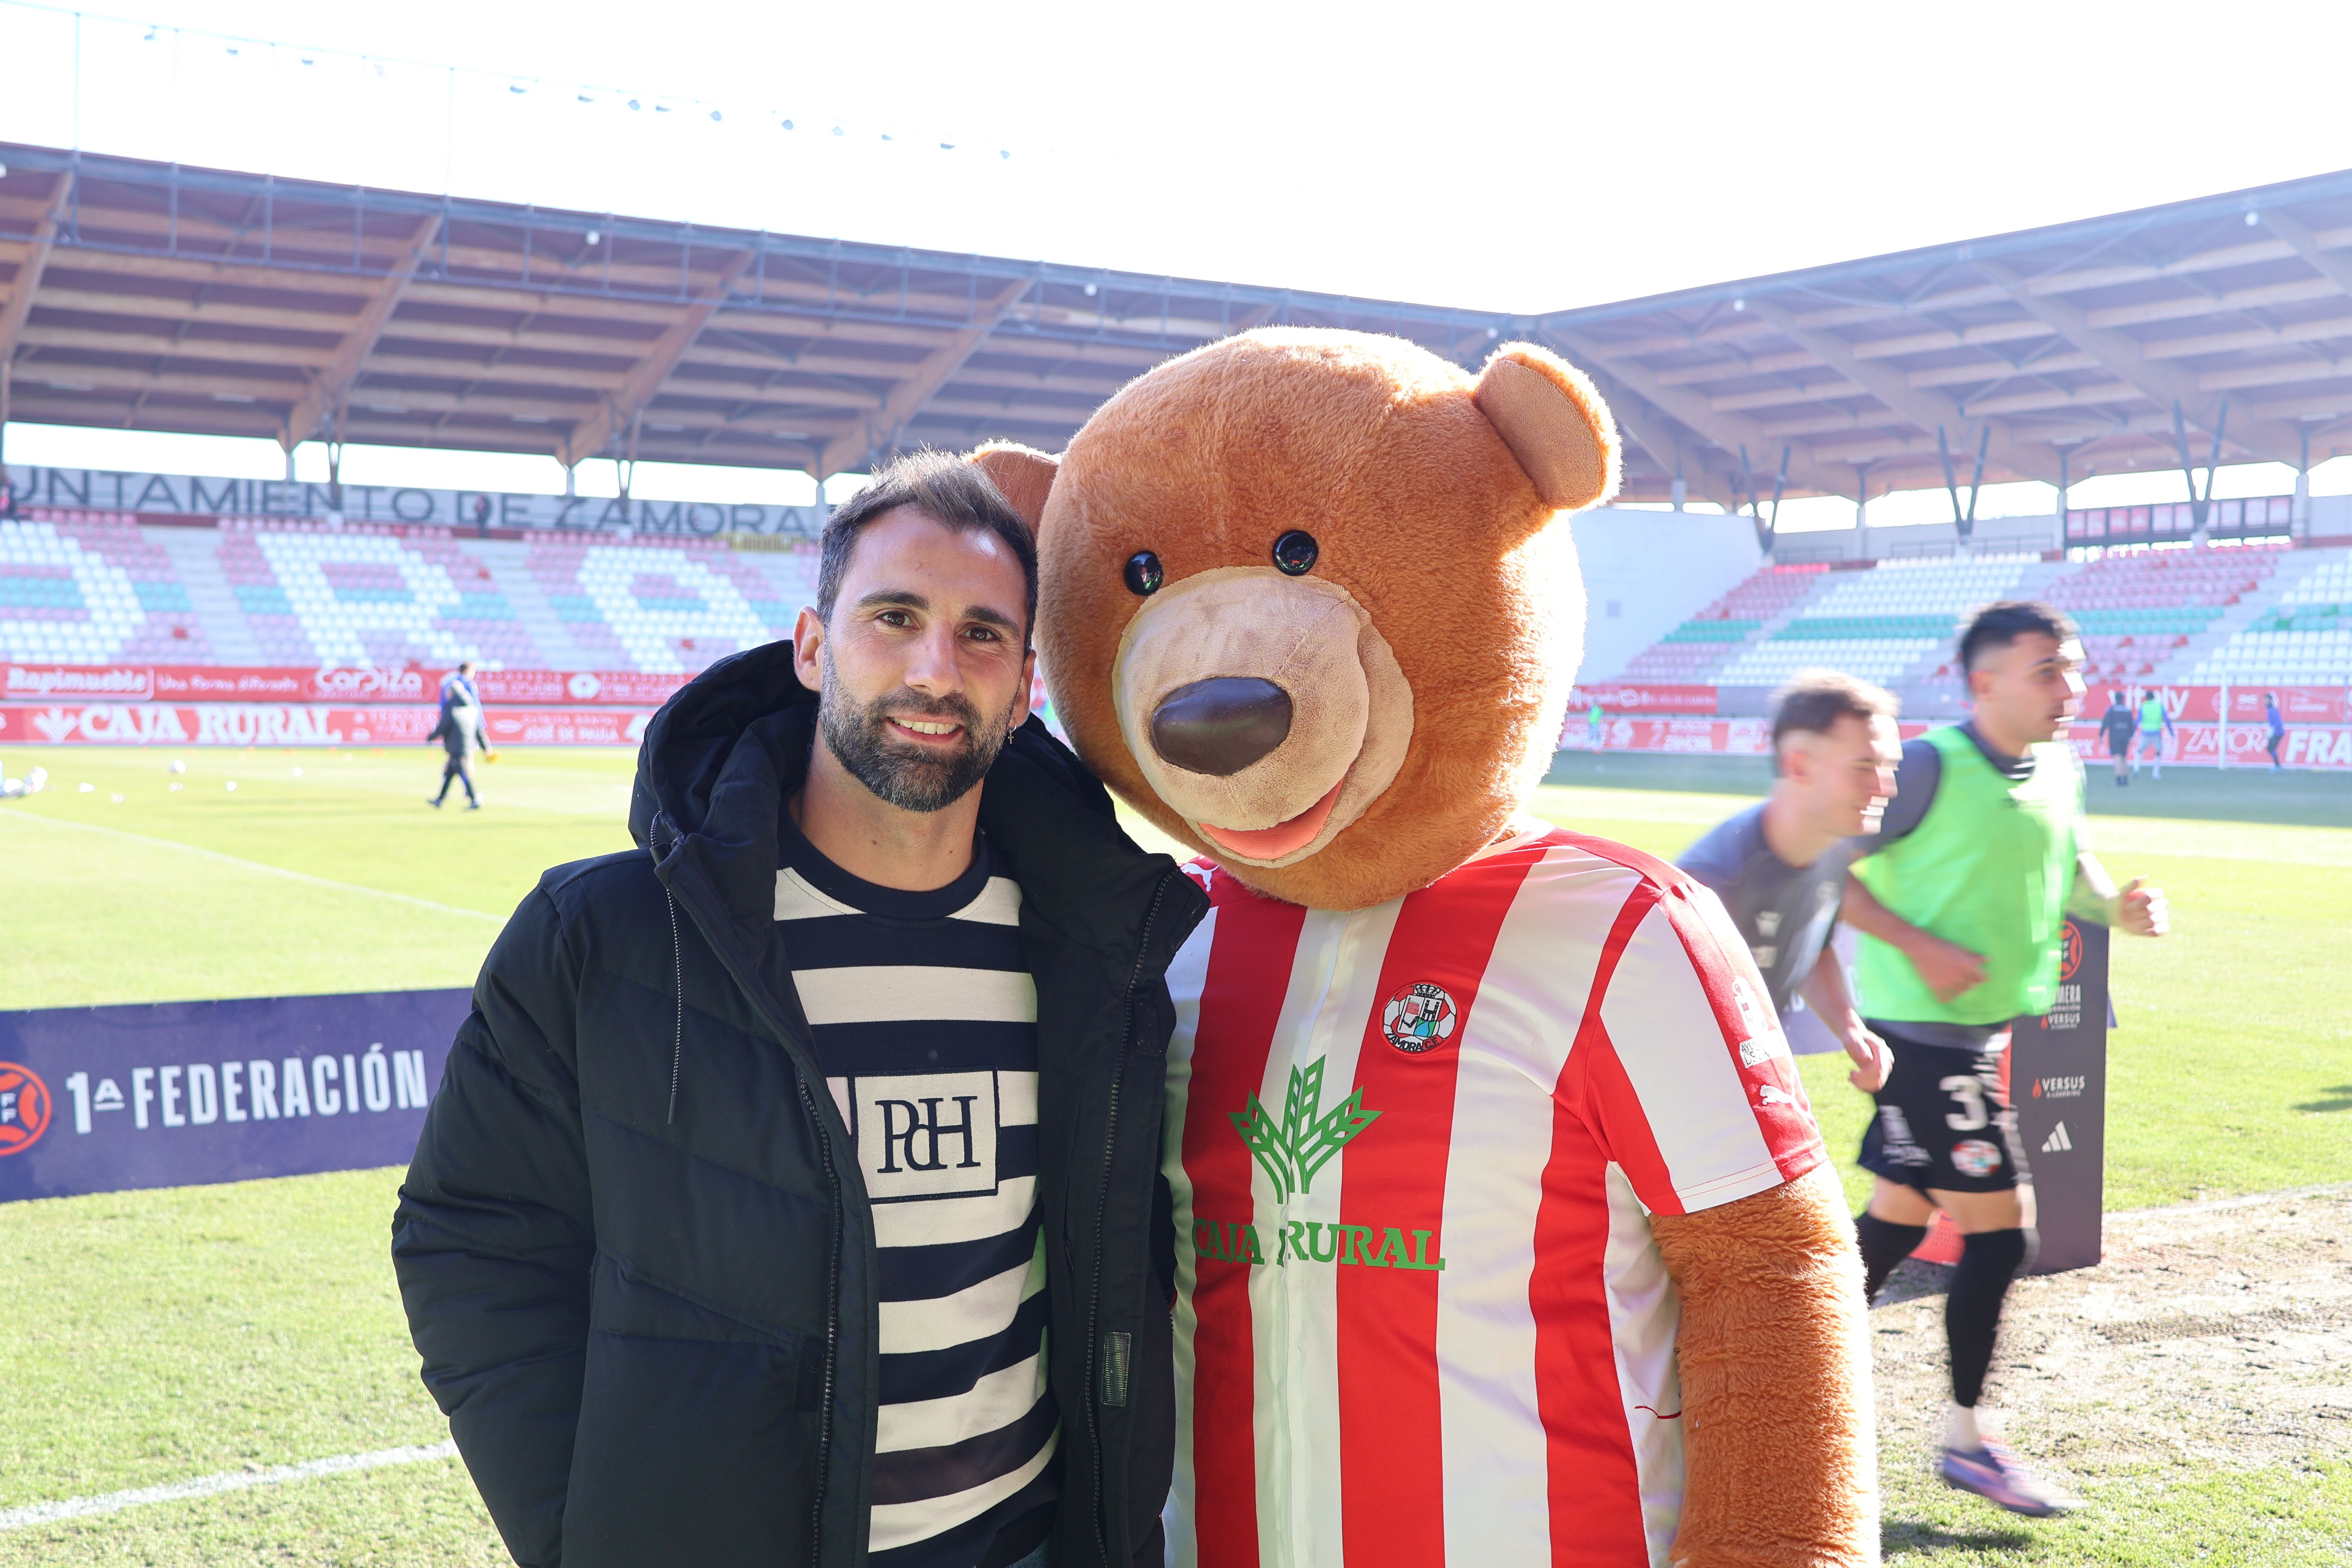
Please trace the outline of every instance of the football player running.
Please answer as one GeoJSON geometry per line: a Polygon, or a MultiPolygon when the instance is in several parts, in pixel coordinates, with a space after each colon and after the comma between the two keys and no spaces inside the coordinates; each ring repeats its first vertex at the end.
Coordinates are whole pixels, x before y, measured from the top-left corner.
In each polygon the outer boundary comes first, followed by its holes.
{"type": "Polygon", "coordinates": [[[2033,1248],[2031,1181],[1999,1071],[2011,1019],[2046,1013],[2054,996],[2063,920],[2069,913],[2143,936],[2163,936],[2169,921],[2165,897],[2143,877],[2119,891],[2084,842],[2081,764],[2063,739],[2084,696],[2079,638],[2068,618],[2045,605],[2008,601],[1985,607],[1964,630],[1958,649],[1974,710],[1967,722],[1937,730],[1904,746],[1894,802],[1847,880],[1842,917],[1861,932],[1856,975],[1868,1026],[1892,1045],[1896,1058],[1863,1142],[1861,1163],[1877,1180],[1857,1229],[1869,1297],[1918,1245],[1933,1211],[1943,1209],[1962,1235],[1963,1251],[1948,1292],[1947,1328],[1953,1385],[1939,1471],[1946,1481],[2021,1514],[2048,1517],[2076,1506],[1995,1439],[1978,1410],[2007,1290],[2033,1248]]]}

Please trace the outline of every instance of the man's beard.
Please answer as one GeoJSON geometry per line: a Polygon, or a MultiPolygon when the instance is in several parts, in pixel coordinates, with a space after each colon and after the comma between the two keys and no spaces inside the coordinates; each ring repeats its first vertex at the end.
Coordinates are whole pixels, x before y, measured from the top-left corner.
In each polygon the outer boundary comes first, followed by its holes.
{"type": "Polygon", "coordinates": [[[868,704],[860,704],[841,687],[827,657],[818,718],[826,745],[842,766],[882,801],[905,810],[929,814],[955,803],[981,783],[1009,738],[1012,727],[1010,704],[996,724],[986,724],[965,697],[926,698],[907,688],[868,704]],[[888,717],[958,722],[962,728],[962,744],[950,752],[894,741],[884,727],[888,717]]]}

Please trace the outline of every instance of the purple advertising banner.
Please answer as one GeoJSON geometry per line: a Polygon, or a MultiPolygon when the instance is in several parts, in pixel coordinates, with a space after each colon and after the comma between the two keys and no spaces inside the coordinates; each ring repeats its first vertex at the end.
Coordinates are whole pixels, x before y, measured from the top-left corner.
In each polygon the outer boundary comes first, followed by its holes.
{"type": "Polygon", "coordinates": [[[455,1033],[470,1010],[470,993],[455,989],[0,1012],[0,1201],[226,1182],[404,1163],[410,1159],[455,1033]]]}
{"type": "Polygon", "coordinates": [[[2109,930],[2069,916],[2062,931],[2062,966],[2055,999],[2048,1015],[2017,1021],[2006,1068],[2011,1103],[2037,1198],[2039,1248],[2032,1273],[2045,1274],[2096,1266],[2103,1258],[2104,1167],[2109,1006],[2109,930]]]}

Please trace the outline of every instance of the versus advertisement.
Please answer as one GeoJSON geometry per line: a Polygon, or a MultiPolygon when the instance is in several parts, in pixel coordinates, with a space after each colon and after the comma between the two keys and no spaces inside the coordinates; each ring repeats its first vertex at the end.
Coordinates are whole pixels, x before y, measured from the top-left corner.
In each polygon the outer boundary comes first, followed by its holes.
{"type": "Polygon", "coordinates": [[[470,1010],[470,993],[456,989],[0,1012],[0,1201],[218,1183],[405,1163],[410,1158],[456,1032],[470,1010]]]}
{"type": "MultiPolygon", "coordinates": [[[[2013,1025],[2010,1048],[2001,1056],[2001,1074],[2017,1139],[2032,1181],[2038,1215],[2039,1249],[2029,1273],[2047,1274],[2095,1266],[2102,1261],[2110,931],[2104,926],[2068,917],[2063,925],[2060,979],[2051,1012],[2043,1017],[2020,1019],[2013,1025]]],[[[1960,1255],[1959,1235],[1939,1211],[1914,1256],[1934,1263],[1955,1264],[1960,1255]]]]}
{"type": "Polygon", "coordinates": [[[2032,1272],[2044,1274],[2095,1266],[2102,1257],[2110,931],[2105,926],[2069,918],[2064,926],[2060,983],[2051,1013],[2015,1024],[2008,1058],[2008,1086],[2019,1140],[2033,1179],[2041,1247],[2032,1272]]]}

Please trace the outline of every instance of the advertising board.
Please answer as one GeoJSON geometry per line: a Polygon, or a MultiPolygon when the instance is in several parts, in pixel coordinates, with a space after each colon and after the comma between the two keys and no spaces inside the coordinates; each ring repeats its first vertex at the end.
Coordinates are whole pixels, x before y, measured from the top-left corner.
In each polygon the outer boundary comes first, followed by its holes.
{"type": "Polygon", "coordinates": [[[0,1012],[0,1201],[196,1184],[404,1163],[411,1156],[457,1029],[470,1011],[470,993],[455,989],[0,1012]]]}
{"type": "MultiPolygon", "coordinates": [[[[322,668],[117,664],[84,665],[0,664],[0,701],[43,702],[77,700],[129,702],[172,700],[351,703],[435,703],[445,670],[432,668],[322,668]]],[[[657,706],[692,677],[688,672],[522,670],[478,670],[473,678],[485,703],[569,704],[657,706]]]]}
{"type": "MultiPolygon", "coordinates": [[[[0,705],[0,744],[64,744],[282,747],[424,744],[436,724],[438,710],[432,705],[341,707],[325,704],[248,702],[146,703],[64,703],[0,705]]],[[[652,715],[651,708],[510,707],[487,708],[486,726],[491,744],[635,744],[652,715]]]]}

